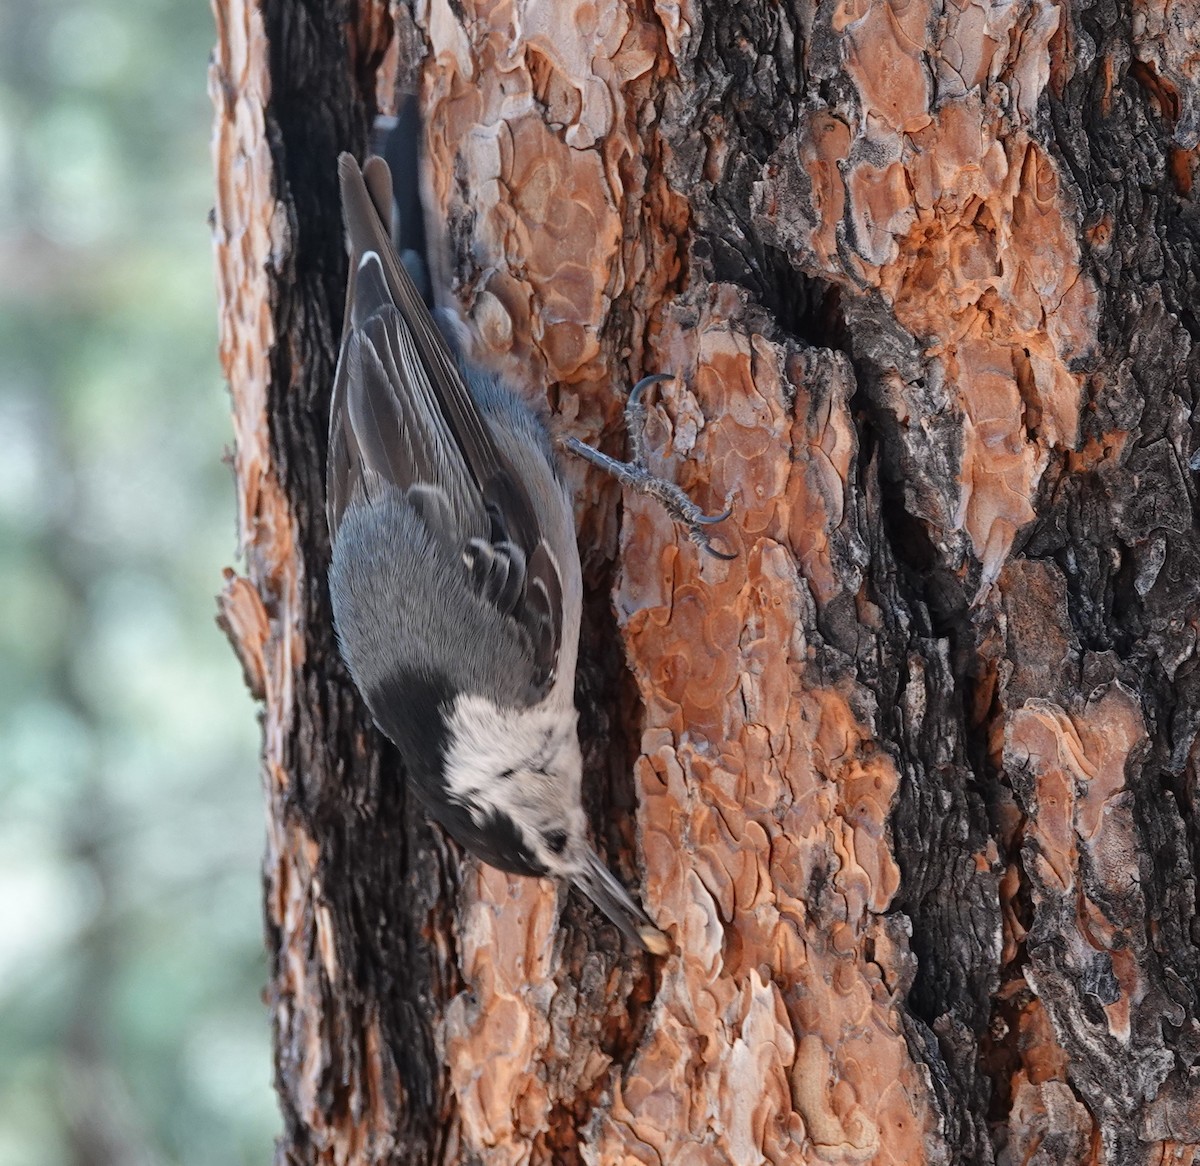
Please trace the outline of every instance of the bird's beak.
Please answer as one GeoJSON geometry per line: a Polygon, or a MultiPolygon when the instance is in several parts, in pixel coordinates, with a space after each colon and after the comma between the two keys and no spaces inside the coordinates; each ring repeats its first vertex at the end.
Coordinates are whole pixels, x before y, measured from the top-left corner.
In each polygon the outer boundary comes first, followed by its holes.
{"type": "Polygon", "coordinates": [[[590,847],[584,847],[582,868],[573,874],[572,881],[619,929],[626,937],[650,953],[661,956],[667,955],[672,948],[667,936],[654,925],[642,909],[634,903],[625,889],[609,871],[590,847]]]}

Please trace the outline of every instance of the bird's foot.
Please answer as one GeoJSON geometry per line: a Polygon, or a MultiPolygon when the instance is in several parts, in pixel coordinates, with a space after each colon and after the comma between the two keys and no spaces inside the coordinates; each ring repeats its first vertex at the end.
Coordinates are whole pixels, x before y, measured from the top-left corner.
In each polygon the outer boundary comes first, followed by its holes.
{"type": "Polygon", "coordinates": [[[642,379],[632,389],[625,408],[625,419],[629,440],[631,456],[629,462],[615,459],[573,437],[566,438],[565,444],[572,452],[612,475],[623,485],[658,501],[675,521],[686,528],[692,541],[711,556],[724,560],[732,560],[738,556],[716,549],[706,528],[728,519],[732,513],[732,507],[717,515],[708,515],[676,485],[653,474],[649,468],[645,432],[647,411],[642,399],[645,389],[650,385],[675,379],[668,374],[653,374],[642,379]]]}

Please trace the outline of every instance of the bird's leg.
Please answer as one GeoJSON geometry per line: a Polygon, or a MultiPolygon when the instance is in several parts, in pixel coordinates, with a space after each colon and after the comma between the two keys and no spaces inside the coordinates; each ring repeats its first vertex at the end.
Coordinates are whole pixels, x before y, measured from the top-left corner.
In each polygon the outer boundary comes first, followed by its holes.
{"type": "Polygon", "coordinates": [[[573,437],[566,438],[564,445],[574,453],[609,473],[625,486],[657,500],[674,520],[686,528],[692,541],[713,557],[731,561],[737,555],[721,552],[713,547],[710,536],[705,528],[728,519],[732,513],[732,507],[717,515],[708,515],[677,486],[653,474],[649,469],[645,431],[647,411],[642,399],[645,389],[650,385],[674,379],[665,373],[643,377],[631,390],[625,409],[625,417],[630,449],[630,458],[627,462],[615,459],[573,437]]]}

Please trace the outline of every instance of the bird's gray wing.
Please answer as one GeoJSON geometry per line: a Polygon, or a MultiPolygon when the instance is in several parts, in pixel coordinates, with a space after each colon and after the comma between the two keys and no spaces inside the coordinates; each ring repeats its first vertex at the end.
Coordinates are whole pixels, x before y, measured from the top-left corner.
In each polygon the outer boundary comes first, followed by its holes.
{"type": "Polygon", "coordinates": [[[418,510],[431,533],[458,552],[478,593],[523,630],[533,666],[531,689],[538,696],[553,682],[562,633],[562,585],[559,569],[545,539],[518,466],[497,447],[487,417],[469,391],[455,359],[415,285],[390,244],[391,176],[381,159],[370,158],[361,171],[351,155],[341,155],[339,169],[352,266],[342,344],[331,409],[327,507],[331,537],[335,539],[346,509],[360,498],[368,502],[385,488],[398,488],[418,510]]]}

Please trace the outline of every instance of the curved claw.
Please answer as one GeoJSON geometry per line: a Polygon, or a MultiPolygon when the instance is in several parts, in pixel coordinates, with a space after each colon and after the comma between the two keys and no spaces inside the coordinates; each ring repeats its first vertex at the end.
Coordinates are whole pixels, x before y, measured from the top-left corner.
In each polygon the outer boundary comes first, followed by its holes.
{"type": "Polygon", "coordinates": [[[717,550],[712,544],[710,537],[703,531],[693,529],[690,533],[695,543],[704,551],[711,556],[720,560],[727,561],[734,560],[739,556],[735,553],[727,553],[717,550]]]}
{"type": "Polygon", "coordinates": [[[636,405],[640,399],[645,389],[653,384],[666,382],[675,379],[673,374],[658,373],[648,375],[639,380],[630,391],[628,405],[636,405]]]}
{"type": "Polygon", "coordinates": [[[692,521],[698,525],[715,525],[727,520],[732,516],[733,510],[732,505],[719,515],[702,515],[695,517],[692,521]]]}

